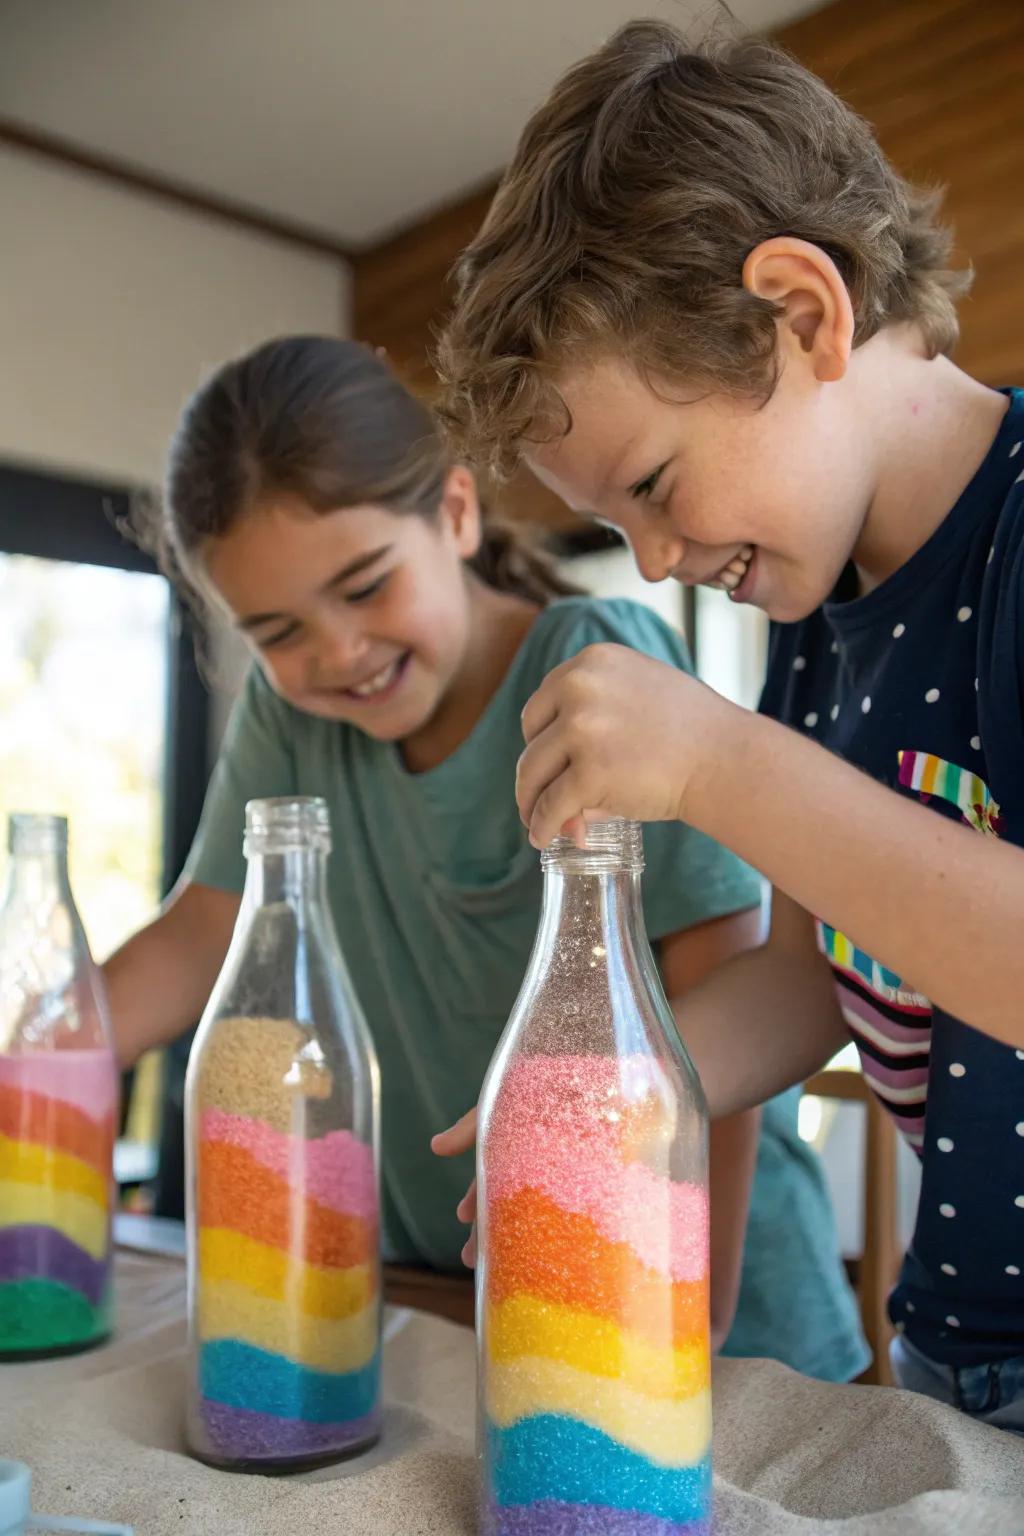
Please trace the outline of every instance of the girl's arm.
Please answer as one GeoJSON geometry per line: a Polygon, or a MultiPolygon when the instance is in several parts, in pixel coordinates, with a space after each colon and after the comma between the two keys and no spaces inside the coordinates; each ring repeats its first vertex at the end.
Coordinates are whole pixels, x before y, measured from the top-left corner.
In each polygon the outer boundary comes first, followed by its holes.
{"type": "MultiPolygon", "coordinates": [[[[710,1131],[711,1295],[711,1334],[713,1350],[721,1347],[732,1325],[739,1295],[746,1224],[760,1128],[760,1110],[755,1108],[714,1121],[710,1131]]],[[[759,908],[694,926],[663,940],[659,947],[660,970],[668,996],[675,998],[684,1030],[687,1004],[684,996],[726,959],[755,947],[761,941],[762,919],[759,908]]]]}
{"type": "Polygon", "coordinates": [[[146,1051],[169,1043],[199,1020],[226,955],[240,903],[239,895],[186,881],[175,888],[158,917],[130,939],[108,959],[102,968],[109,998],[116,1049],[122,1066],[129,1067],[146,1051]]]}
{"type": "Polygon", "coordinates": [[[804,909],[830,924],[942,1009],[1006,1044],[1024,1048],[1024,943],[1024,851],[962,826],[884,787],[795,731],[739,709],[694,679],[620,647],[597,645],[552,672],[523,711],[527,748],[520,762],[516,794],[533,842],[542,847],[587,809],[648,820],[683,819],[740,854],[804,909]]]}

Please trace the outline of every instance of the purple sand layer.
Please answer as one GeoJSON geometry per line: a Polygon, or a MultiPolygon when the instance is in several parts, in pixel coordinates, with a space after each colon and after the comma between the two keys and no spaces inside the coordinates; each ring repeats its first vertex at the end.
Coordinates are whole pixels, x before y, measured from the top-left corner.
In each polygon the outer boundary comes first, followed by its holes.
{"type": "Polygon", "coordinates": [[[361,1418],[332,1423],[318,1423],[300,1419],[287,1419],[247,1409],[238,1408],[204,1399],[199,1406],[210,1453],[227,1459],[266,1460],[341,1453],[365,1440],[373,1439],[380,1432],[381,1416],[379,1411],[361,1418]]]}
{"type": "Polygon", "coordinates": [[[46,1225],[25,1224],[0,1228],[0,1281],[39,1279],[54,1280],[80,1292],[94,1307],[102,1303],[109,1277],[109,1262],[96,1260],[61,1232],[46,1225]]]}
{"type": "Polygon", "coordinates": [[[681,1523],[655,1516],[603,1506],[545,1500],[533,1504],[503,1507],[492,1504],[485,1510],[482,1522],[482,1536],[710,1536],[711,1525],[709,1520],[681,1523]]]}

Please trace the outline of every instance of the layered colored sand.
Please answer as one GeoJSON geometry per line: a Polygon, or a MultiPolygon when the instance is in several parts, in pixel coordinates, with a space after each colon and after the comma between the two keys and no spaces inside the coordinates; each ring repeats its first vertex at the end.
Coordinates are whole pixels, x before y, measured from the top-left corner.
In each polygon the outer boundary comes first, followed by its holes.
{"type": "Polygon", "coordinates": [[[105,1050],[69,1050],[0,1056],[0,1354],[59,1352],[96,1343],[109,1332],[111,1305],[111,1216],[113,1196],[112,1163],[118,1100],[118,1074],[112,1053],[105,1050]]]}
{"type": "Polygon", "coordinates": [[[705,1192],[665,1175],[674,1125],[650,1062],[535,1056],[519,1060],[504,1078],[488,1129],[484,1168],[485,1221],[484,1322],[484,1534],[490,1536],[702,1536],[710,1529],[711,1435],[708,1305],[708,1218],[705,1192]]]}
{"type": "MultiPolygon", "coordinates": [[[[207,1455],[226,1462],[297,1461],[339,1454],[373,1439],[379,1426],[380,1326],[377,1187],[372,1149],[343,1129],[311,1138],[283,1128],[296,1120],[276,1089],[267,1094],[243,1080],[234,1096],[242,1113],[227,1110],[239,1052],[222,1047],[200,1089],[196,1201],[197,1251],[195,1255],[199,1412],[207,1455]]],[[[244,1026],[274,1025],[271,1046],[281,1052],[281,1021],[228,1021],[236,1037],[244,1026]]],[[[259,1070],[262,1058],[245,1053],[247,1075],[259,1070]]],[[[286,1073],[269,1075],[279,1085],[286,1073]]]]}

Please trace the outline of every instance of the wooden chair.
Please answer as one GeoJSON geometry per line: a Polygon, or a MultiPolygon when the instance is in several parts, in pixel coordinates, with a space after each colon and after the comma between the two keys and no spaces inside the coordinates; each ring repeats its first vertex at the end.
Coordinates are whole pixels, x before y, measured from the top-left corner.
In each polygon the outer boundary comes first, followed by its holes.
{"type": "Polygon", "coordinates": [[[897,1144],[895,1128],[858,1071],[846,1069],[827,1069],[806,1082],[804,1092],[826,1099],[862,1103],[866,1111],[863,1180],[863,1253],[855,1263],[854,1276],[864,1332],[874,1358],[859,1380],[864,1383],[892,1385],[888,1348],[892,1332],[886,1309],[887,1296],[895,1282],[901,1252],[898,1233],[897,1204],[897,1144]]]}

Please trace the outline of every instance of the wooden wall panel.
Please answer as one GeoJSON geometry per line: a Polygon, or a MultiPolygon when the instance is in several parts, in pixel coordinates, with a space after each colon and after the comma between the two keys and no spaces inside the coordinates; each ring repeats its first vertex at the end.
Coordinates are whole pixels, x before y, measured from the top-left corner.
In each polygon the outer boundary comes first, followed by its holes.
{"type": "MultiPolygon", "coordinates": [[[[780,39],[874,124],[886,153],[908,177],[948,186],[947,214],[956,229],[958,257],[976,268],[975,286],[962,308],[962,338],[957,360],[989,384],[1024,382],[1024,114],[1024,0],[837,0],[780,33],[780,39]]],[[[355,259],[355,334],[387,349],[402,374],[427,391],[432,385],[427,350],[447,304],[446,277],[456,256],[478,227],[490,199],[487,188],[355,259]]],[[[572,525],[563,508],[525,476],[508,491],[507,503],[511,511],[562,528],[572,525]]]]}

